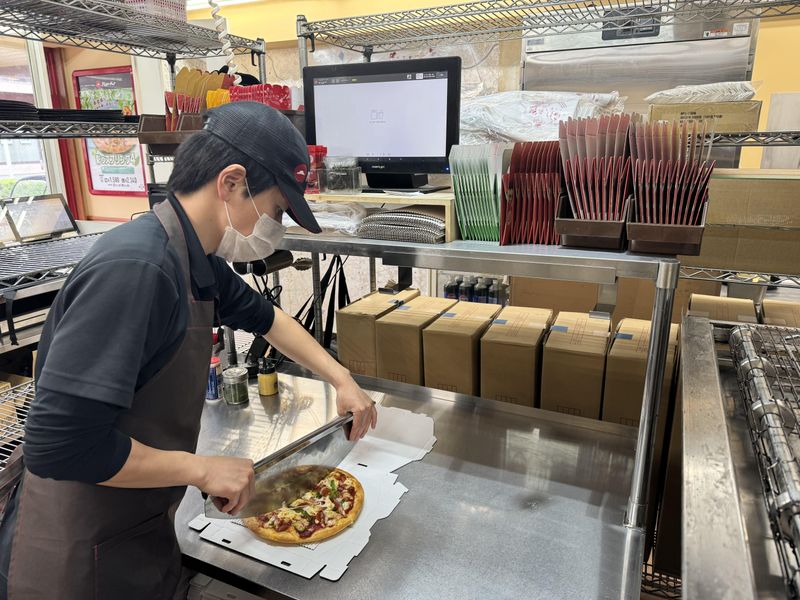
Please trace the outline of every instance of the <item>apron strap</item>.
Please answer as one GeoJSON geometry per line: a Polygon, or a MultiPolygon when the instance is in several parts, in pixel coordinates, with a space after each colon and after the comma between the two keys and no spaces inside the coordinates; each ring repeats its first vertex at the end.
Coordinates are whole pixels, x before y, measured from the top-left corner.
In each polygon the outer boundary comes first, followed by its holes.
{"type": "Polygon", "coordinates": [[[176,250],[182,270],[187,293],[187,297],[191,304],[192,290],[190,276],[190,265],[187,245],[183,229],[175,209],[172,205],[170,198],[155,205],[153,211],[166,231],[172,247],[176,250]]]}

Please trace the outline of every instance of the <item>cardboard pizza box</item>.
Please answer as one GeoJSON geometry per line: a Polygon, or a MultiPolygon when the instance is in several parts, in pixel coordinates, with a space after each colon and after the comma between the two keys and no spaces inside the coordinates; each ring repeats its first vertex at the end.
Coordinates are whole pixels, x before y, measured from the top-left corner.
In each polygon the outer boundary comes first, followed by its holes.
{"type": "Polygon", "coordinates": [[[758,322],[754,301],[749,299],[707,296],[699,294],[692,294],[690,301],[689,311],[693,315],[707,318],[714,321],[756,323],[758,322]]]}
{"type": "Polygon", "coordinates": [[[339,361],[353,373],[375,377],[377,373],[376,362],[376,320],[419,295],[419,291],[415,289],[408,289],[396,294],[371,293],[336,312],[338,353],[339,361]]]}
{"type": "Polygon", "coordinates": [[[480,374],[480,339],[501,307],[497,305],[466,302],[458,302],[431,324],[423,330],[424,378],[426,386],[449,391],[477,396],[480,392],[479,378],[480,374]]]}
{"type": "Polygon", "coordinates": [[[800,327],[800,303],[794,302],[765,299],[762,304],[763,318],[765,324],[778,326],[795,327],[800,327]]]}
{"type": "Polygon", "coordinates": [[[541,397],[541,408],[599,420],[601,413],[604,373],[610,327],[610,316],[605,313],[579,313],[561,312],[551,327],[543,350],[541,397]]]}
{"type": "Polygon", "coordinates": [[[553,310],[544,309],[508,306],[501,311],[481,339],[481,397],[533,407],[538,404],[538,391],[542,344],[545,333],[552,320],[553,310]]]}
{"type": "Polygon", "coordinates": [[[385,379],[418,385],[424,385],[424,371],[422,331],[442,314],[456,304],[457,300],[422,296],[418,296],[377,320],[376,331],[377,376],[385,379]]]}

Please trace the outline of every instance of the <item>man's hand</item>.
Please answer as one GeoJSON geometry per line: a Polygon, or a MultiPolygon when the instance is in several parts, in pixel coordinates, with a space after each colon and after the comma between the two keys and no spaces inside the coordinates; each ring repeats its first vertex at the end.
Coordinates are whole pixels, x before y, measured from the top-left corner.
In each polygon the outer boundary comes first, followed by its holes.
{"type": "Polygon", "coordinates": [[[338,414],[342,416],[349,412],[353,414],[353,426],[350,436],[350,440],[359,440],[365,436],[370,427],[374,428],[377,423],[377,412],[374,401],[359,387],[352,377],[348,377],[342,384],[336,386],[337,398],[336,398],[338,414]]]}
{"type": "Polygon", "coordinates": [[[232,515],[242,510],[255,493],[253,461],[248,459],[219,456],[197,456],[197,473],[191,484],[216,499],[225,499],[225,504],[214,502],[219,510],[232,515]]]}

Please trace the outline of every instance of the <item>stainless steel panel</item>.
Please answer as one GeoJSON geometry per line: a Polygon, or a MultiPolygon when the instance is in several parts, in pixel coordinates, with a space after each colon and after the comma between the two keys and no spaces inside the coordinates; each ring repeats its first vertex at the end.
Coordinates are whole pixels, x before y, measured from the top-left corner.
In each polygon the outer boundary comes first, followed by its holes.
{"type": "Polygon", "coordinates": [[[524,65],[524,90],[537,90],[589,92],[609,92],[615,90],[627,98],[625,105],[626,112],[648,113],[648,103],[643,99],[654,92],[681,85],[698,84],[747,79],[751,41],[748,37],[665,43],[645,43],[634,45],[583,48],[577,39],[573,41],[575,49],[527,54],[524,65]]]}
{"type": "Polygon", "coordinates": [[[329,253],[382,258],[385,264],[436,269],[446,269],[560,279],[611,284],[615,282],[615,277],[629,277],[655,280],[660,262],[674,260],[670,258],[608,251],[581,250],[550,246],[533,245],[501,246],[494,242],[456,241],[437,245],[407,243],[400,246],[393,242],[317,235],[292,235],[285,236],[281,244],[282,249],[320,253],[329,253]]]}
{"type": "MultiPolygon", "coordinates": [[[[307,580],[203,541],[187,527],[188,521],[203,511],[199,492],[190,488],[176,516],[176,529],[184,555],[191,559],[191,564],[222,578],[235,576],[255,586],[265,598],[359,598],[403,599],[526,598],[611,599],[639,597],[643,541],[641,530],[622,527],[632,470],[636,429],[381,380],[359,379],[377,402],[431,415],[438,441],[430,455],[399,470],[399,480],[410,489],[393,513],[373,526],[370,541],[339,582],[330,582],[317,577],[307,580]]],[[[248,408],[207,404],[197,452],[261,457],[335,417],[334,391],[323,383],[281,373],[280,398],[259,398],[253,386],[248,408]]]]}
{"type": "Polygon", "coordinates": [[[696,317],[685,317],[681,330],[681,380],[683,399],[683,549],[682,562],[683,597],[688,600],[705,600],[711,598],[747,599],[756,598],[754,574],[747,538],[742,519],[742,509],[731,454],[731,448],[722,399],[712,328],[708,320],[696,317]]]}

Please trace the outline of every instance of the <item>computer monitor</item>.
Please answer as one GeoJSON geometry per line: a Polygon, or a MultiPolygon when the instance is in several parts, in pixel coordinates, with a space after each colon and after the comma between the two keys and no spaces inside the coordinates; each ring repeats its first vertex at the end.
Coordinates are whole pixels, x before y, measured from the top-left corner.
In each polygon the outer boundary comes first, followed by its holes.
{"type": "Polygon", "coordinates": [[[427,173],[449,173],[448,157],[451,146],[459,141],[461,62],[459,57],[424,59],[307,67],[303,70],[307,144],[327,146],[329,156],[349,156],[357,158],[370,186],[376,188],[413,188],[427,183],[427,173]]]}

